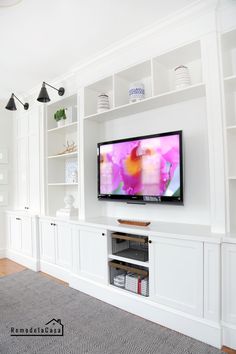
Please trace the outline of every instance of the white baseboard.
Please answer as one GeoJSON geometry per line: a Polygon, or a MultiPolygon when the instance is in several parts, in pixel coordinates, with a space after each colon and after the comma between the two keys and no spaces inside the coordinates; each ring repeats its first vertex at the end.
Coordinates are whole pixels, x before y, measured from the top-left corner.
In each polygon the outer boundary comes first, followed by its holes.
{"type": "Polygon", "coordinates": [[[38,260],[31,257],[20,254],[12,250],[6,250],[6,257],[11,260],[16,262],[34,271],[39,271],[39,262],[38,260]]]}
{"type": "Polygon", "coordinates": [[[4,249],[0,248],[0,259],[5,258],[6,258],[6,249],[4,249]]]}
{"type": "Polygon", "coordinates": [[[97,298],[112,305],[156,323],[194,338],[198,340],[218,348],[221,348],[222,342],[221,331],[221,327],[219,323],[215,323],[204,319],[195,317],[156,303],[151,301],[146,298],[142,298],[119,289],[114,288],[113,286],[98,284],[73,274],[71,274],[69,283],[70,287],[97,298]]]}
{"type": "Polygon", "coordinates": [[[57,265],[40,260],[40,271],[44,272],[50,275],[63,281],[68,283],[70,278],[70,271],[67,270],[57,265]]]}
{"type": "Polygon", "coordinates": [[[223,345],[233,349],[236,350],[236,327],[235,325],[231,325],[226,323],[222,323],[223,333],[223,345]]]}

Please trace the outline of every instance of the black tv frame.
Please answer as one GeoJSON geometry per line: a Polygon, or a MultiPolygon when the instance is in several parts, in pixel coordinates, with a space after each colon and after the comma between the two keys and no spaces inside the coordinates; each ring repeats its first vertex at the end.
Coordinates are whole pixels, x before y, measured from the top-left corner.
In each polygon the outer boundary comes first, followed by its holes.
{"type": "Polygon", "coordinates": [[[183,184],[183,134],[182,130],[177,130],[179,131],[174,131],[156,134],[129,138],[98,143],[97,146],[97,164],[98,168],[97,173],[97,183],[98,201],[110,201],[123,202],[135,204],[144,204],[148,203],[169,204],[183,205],[184,201],[183,184]],[[101,194],[100,191],[100,146],[106,145],[137,140],[154,138],[166,136],[172,135],[179,135],[180,160],[180,197],[166,196],[141,196],[135,195],[101,194]]]}

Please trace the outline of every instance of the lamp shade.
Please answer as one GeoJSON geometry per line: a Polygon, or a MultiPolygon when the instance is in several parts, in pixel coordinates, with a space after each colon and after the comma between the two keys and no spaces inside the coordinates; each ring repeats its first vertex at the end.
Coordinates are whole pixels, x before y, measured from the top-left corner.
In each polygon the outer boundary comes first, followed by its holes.
{"type": "Polygon", "coordinates": [[[43,84],[38,97],[37,99],[40,103],[41,102],[45,103],[50,101],[50,99],[46,88],[44,82],[43,84]]]}
{"type": "Polygon", "coordinates": [[[12,94],[5,108],[8,110],[13,111],[17,110],[15,103],[14,96],[13,94],[12,94]]]}

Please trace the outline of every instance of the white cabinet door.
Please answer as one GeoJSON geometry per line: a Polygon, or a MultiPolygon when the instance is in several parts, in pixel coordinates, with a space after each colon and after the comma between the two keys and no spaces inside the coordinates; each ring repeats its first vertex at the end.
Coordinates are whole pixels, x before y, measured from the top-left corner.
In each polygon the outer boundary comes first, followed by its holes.
{"type": "Polygon", "coordinates": [[[55,240],[56,226],[54,222],[52,221],[44,220],[40,220],[40,259],[47,262],[55,264],[55,240]]]}
{"type": "Polygon", "coordinates": [[[153,237],[150,247],[150,294],[153,299],[154,300],[160,303],[185,312],[203,317],[203,243],[199,242],[153,237]]]}
{"type": "Polygon", "coordinates": [[[16,137],[17,145],[17,183],[18,207],[21,209],[30,209],[35,212],[40,211],[40,158],[39,141],[40,137],[39,126],[39,120],[40,112],[38,107],[36,107],[31,109],[31,111],[21,115],[17,119],[16,137]]]}
{"type": "Polygon", "coordinates": [[[22,244],[21,250],[24,255],[31,256],[32,258],[33,254],[33,246],[32,241],[33,235],[31,218],[29,217],[24,217],[26,216],[22,217],[22,226],[21,230],[22,244]]]}
{"type": "Polygon", "coordinates": [[[29,184],[28,173],[28,139],[27,137],[23,137],[17,140],[17,176],[18,174],[17,178],[18,200],[18,206],[22,209],[26,209],[24,208],[28,206],[28,188],[29,184]]]}
{"type": "Polygon", "coordinates": [[[71,269],[72,265],[72,229],[70,225],[71,224],[63,223],[57,223],[56,230],[56,264],[62,267],[67,269],[71,269]]]}
{"type": "Polygon", "coordinates": [[[107,252],[107,238],[106,231],[102,230],[90,229],[80,229],[79,244],[79,271],[80,275],[86,278],[102,283],[108,283],[108,275],[107,252]]]}
{"type": "Polygon", "coordinates": [[[9,226],[10,230],[9,235],[10,241],[9,239],[10,249],[11,249],[18,252],[21,252],[21,246],[22,242],[21,237],[21,231],[22,223],[21,218],[14,216],[10,216],[10,224],[9,226]]]}
{"type": "Polygon", "coordinates": [[[29,194],[28,202],[30,210],[36,211],[40,210],[40,172],[39,167],[40,163],[39,136],[39,108],[37,107],[32,109],[29,115],[28,129],[28,173],[29,187],[28,185],[29,190],[28,194],[29,194]]]}
{"type": "Polygon", "coordinates": [[[222,246],[222,254],[223,276],[223,320],[230,324],[236,325],[236,244],[224,243],[222,246]]]}

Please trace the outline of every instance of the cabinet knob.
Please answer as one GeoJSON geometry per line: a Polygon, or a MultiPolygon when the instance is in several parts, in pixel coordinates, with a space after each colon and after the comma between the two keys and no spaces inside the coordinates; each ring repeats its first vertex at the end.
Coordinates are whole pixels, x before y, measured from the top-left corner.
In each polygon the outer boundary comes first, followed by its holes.
{"type": "Polygon", "coordinates": [[[152,242],[152,240],[147,241],[151,244],[152,242]]]}
{"type": "Polygon", "coordinates": [[[102,233],[102,236],[105,236],[105,233],[102,233]]]}
{"type": "Polygon", "coordinates": [[[16,220],[22,220],[18,217],[16,217],[16,220]]]}

